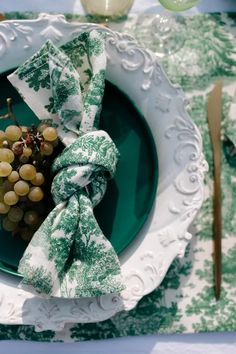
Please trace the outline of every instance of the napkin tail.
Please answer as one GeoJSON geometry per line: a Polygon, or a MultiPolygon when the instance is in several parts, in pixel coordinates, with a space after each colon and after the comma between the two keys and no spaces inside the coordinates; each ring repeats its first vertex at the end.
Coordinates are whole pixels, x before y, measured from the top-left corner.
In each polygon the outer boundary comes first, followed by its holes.
{"type": "Polygon", "coordinates": [[[78,199],[73,196],[66,207],[62,204],[53,210],[35,234],[33,239],[22,257],[18,270],[23,277],[20,287],[28,291],[45,296],[54,297],[73,298],[99,296],[110,293],[118,293],[124,289],[123,282],[120,272],[120,266],[118,258],[114,250],[109,241],[105,238],[94,217],[92,204],[89,198],[85,194],[81,194],[78,199]],[[67,228],[65,236],[65,224],[67,228]],[[79,222],[76,215],[79,215],[79,222]]]}
{"type": "Polygon", "coordinates": [[[65,275],[62,282],[60,292],[60,297],[87,297],[100,296],[105,294],[121,292],[124,288],[122,277],[120,271],[120,265],[118,257],[109,241],[103,234],[93,214],[93,207],[90,198],[87,197],[86,192],[79,195],[79,219],[78,228],[75,237],[73,248],[73,259],[68,264],[65,269],[65,275]]]}

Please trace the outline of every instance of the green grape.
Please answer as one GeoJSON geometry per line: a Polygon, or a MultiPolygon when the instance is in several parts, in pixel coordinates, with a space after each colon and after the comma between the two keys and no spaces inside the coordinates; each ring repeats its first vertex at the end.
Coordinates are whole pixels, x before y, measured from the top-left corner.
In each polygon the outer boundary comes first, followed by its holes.
{"type": "Polygon", "coordinates": [[[0,162],[0,177],[5,177],[9,176],[12,171],[12,166],[7,162],[0,162]]]}
{"type": "Polygon", "coordinates": [[[34,166],[30,164],[26,164],[22,166],[21,167],[19,171],[19,173],[22,179],[26,180],[30,180],[34,179],[36,174],[36,170],[34,166]]]}
{"type": "Polygon", "coordinates": [[[53,152],[53,148],[52,144],[47,142],[43,142],[41,145],[40,150],[42,154],[48,156],[52,154],[53,152]]]}
{"type": "Polygon", "coordinates": [[[41,123],[38,127],[38,129],[37,127],[38,132],[42,133],[48,126],[47,124],[43,123],[41,123]]]}
{"type": "Polygon", "coordinates": [[[33,187],[31,188],[30,189],[30,193],[29,191],[28,197],[31,201],[36,202],[38,202],[42,200],[44,196],[44,194],[41,188],[39,187],[33,187]]]}
{"type": "Polygon", "coordinates": [[[29,225],[31,225],[36,224],[39,220],[38,214],[33,210],[30,210],[26,212],[24,216],[24,222],[29,225]]]}
{"type": "Polygon", "coordinates": [[[4,131],[0,130],[0,141],[2,144],[5,139],[6,141],[6,136],[4,131]]]}
{"type": "Polygon", "coordinates": [[[4,148],[0,148],[0,161],[11,163],[13,162],[15,158],[14,154],[10,149],[4,148]]]}
{"type": "Polygon", "coordinates": [[[29,184],[25,181],[19,180],[19,181],[15,183],[14,188],[15,193],[19,196],[26,196],[29,192],[30,188],[29,190],[29,184]]]}
{"type": "Polygon", "coordinates": [[[19,231],[21,238],[25,241],[29,242],[32,238],[34,233],[33,230],[32,230],[28,227],[23,227],[25,228],[21,228],[19,231]]]}
{"type": "Polygon", "coordinates": [[[11,125],[7,127],[5,131],[6,138],[10,140],[11,141],[15,141],[19,140],[22,135],[22,131],[21,130],[18,126],[14,125],[11,125]]]}
{"type": "Polygon", "coordinates": [[[44,220],[40,217],[38,217],[38,221],[34,224],[30,225],[30,228],[35,231],[38,230],[41,225],[43,221],[44,220]]]}
{"type": "Polygon", "coordinates": [[[41,187],[45,182],[44,171],[47,169],[46,164],[51,164],[51,159],[46,157],[52,154],[59,141],[58,137],[57,130],[44,124],[42,124],[37,130],[34,128],[20,127],[13,125],[6,128],[6,131],[0,131],[0,212],[3,216],[7,215],[2,222],[3,227],[8,231],[20,233],[23,240],[30,241],[34,233],[40,226],[48,211],[48,206],[43,200],[44,196],[44,192],[41,187]],[[37,148],[38,142],[37,137],[43,140],[40,147],[40,152],[37,148]],[[43,172],[37,172],[36,167],[40,170],[43,172]]]}
{"type": "Polygon", "coordinates": [[[4,190],[4,194],[9,191],[12,191],[14,188],[14,184],[9,181],[10,180],[5,180],[2,185],[2,186],[4,190]]]}
{"type": "Polygon", "coordinates": [[[6,231],[11,232],[15,230],[16,230],[16,229],[18,225],[17,223],[13,222],[12,221],[7,218],[9,217],[5,217],[3,220],[2,225],[3,227],[6,231]]]}
{"type": "Polygon", "coordinates": [[[24,126],[21,126],[20,128],[22,132],[22,134],[26,135],[28,132],[28,127],[24,126]]]}
{"type": "Polygon", "coordinates": [[[6,203],[0,202],[0,214],[7,214],[10,208],[10,206],[5,204],[6,203]]]}
{"type": "Polygon", "coordinates": [[[45,179],[42,173],[38,172],[38,174],[37,172],[35,178],[31,180],[31,183],[36,186],[39,186],[43,184],[45,179]]]}
{"type": "Polygon", "coordinates": [[[3,186],[0,186],[0,201],[1,203],[4,199],[5,191],[3,186]]]}
{"type": "Polygon", "coordinates": [[[47,141],[51,141],[49,142],[56,140],[58,136],[56,129],[52,127],[47,127],[43,132],[42,134],[44,138],[47,141]]]}
{"type": "Polygon", "coordinates": [[[10,221],[15,222],[19,222],[23,217],[24,212],[23,211],[20,207],[16,207],[15,205],[15,207],[11,207],[8,213],[8,217],[10,221]]]}
{"type": "Polygon", "coordinates": [[[29,158],[26,156],[22,154],[19,158],[19,160],[22,164],[26,164],[24,163],[28,162],[29,158]]]}
{"type": "Polygon", "coordinates": [[[19,197],[19,203],[18,205],[24,212],[28,210],[29,208],[28,209],[28,205],[27,201],[28,199],[26,196],[26,200],[22,200],[20,199],[25,197],[19,197]]]}
{"type": "Polygon", "coordinates": [[[23,148],[23,155],[27,157],[30,157],[32,154],[32,149],[28,147],[24,147],[26,148],[23,148]]]}
{"type": "Polygon", "coordinates": [[[19,175],[17,171],[12,171],[8,177],[8,181],[14,183],[18,181],[19,179],[19,175]]]}
{"type": "Polygon", "coordinates": [[[18,202],[19,198],[17,194],[16,195],[15,191],[11,191],[7,192],[4,196],[4,203],[11,206],[11,205],[15,205],[18,202]]]}

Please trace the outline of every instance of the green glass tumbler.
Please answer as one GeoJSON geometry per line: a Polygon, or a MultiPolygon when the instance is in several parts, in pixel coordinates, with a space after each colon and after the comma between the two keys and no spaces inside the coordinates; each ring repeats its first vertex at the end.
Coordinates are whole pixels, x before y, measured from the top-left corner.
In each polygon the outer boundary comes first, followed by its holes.
{"type": "Polygon", "coordinates": [[[133,4],[134,0],[81,0],[81,3],[86,13],[96,20],[95,22],[106,21],[110,20],[111,21],[115,21],[124,20],[127,16],[127,15],[133,4]]]}

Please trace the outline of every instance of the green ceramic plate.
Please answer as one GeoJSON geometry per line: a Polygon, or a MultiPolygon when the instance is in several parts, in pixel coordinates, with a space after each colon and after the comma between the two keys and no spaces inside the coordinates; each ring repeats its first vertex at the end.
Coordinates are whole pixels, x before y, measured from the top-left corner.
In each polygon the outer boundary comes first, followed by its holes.
{"type": "MultiPolygon", "coordinates": [[[[110,83],[106,82],[105,92],[101,117],[101,128],[108,132],[117,146],[121,156],[114,179],[110,181],[105,196],[102,201],[95,209],[95,214],[100,226],[104,233],[110,240],[117,253],[121,253],[134,239],[144,224],[150,212],[156,193],[158,177],[158,164],[155,144],[152,135],[144,118],[126,95],[122,93],[119,89],[110,83]]],[[[10,234],[0,228],[0,270],[11,274],[18,275],[16,271],[18,263],[27,245],[25,242],[19,239],[13,239],[10,234]]],[[[27,125],[38,122],[37,118],[24,102],[5,77],[10,73],[0,74],[0,114],[5,113],[5,99],[12,96],[14,103],[14,111],[20,124],[27,125]]],[[[0,129],[4,129],[11,121],[0,121],[0,129]]]]}

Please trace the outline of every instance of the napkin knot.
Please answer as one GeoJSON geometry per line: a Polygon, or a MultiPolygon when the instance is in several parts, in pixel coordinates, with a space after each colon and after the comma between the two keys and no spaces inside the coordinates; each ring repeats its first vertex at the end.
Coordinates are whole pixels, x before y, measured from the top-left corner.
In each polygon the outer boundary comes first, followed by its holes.
{"type": "Polygon", "coordinates": [[[72,144],[65,148],[61,155],[56,158],[53,164],[52,170],[55,175],[52,185],[52,193],[55,203],[58,204],[69,199],[71,196],[84,190],[86,191],[91,201],[93,206],[97,205],[101,200],[106,192],[107,180],[113,177],[115,172],[119,154],[117,149],[110,137],[105,131],[100,130],[87,133],[81,136],[72,143],[72,144]]]}

